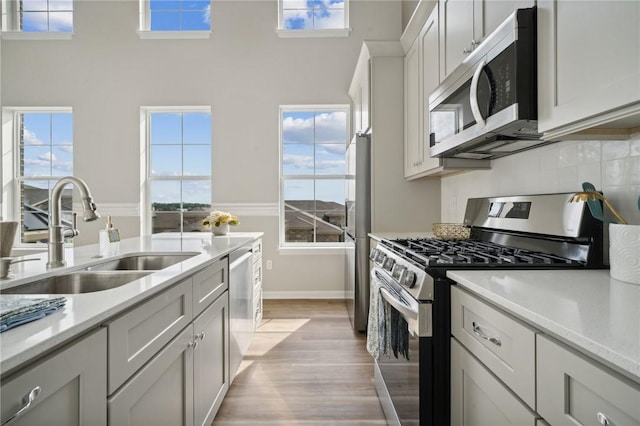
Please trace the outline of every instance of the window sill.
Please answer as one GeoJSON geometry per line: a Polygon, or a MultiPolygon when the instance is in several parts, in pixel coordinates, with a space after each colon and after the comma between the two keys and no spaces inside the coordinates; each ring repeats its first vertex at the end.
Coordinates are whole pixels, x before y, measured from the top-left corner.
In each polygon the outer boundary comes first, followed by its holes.
{"type": "Polygon", "coordinates": [[[345,247],[341,246],[331,246],[323,247],[316,246],[312,247],[280,247],[277,252],[281,255],[345,255],[345,247]]]}
{"type": "Polygon", "coordinates": [[[138,33],[140,39],[210,39],[212,32],[210,31],[153,31],[139,30],[138,33]]]}
{"type": "Polygon", "coordinates": [[[348,28],[343,29],[327,29],[305,30],[296,30],[276,29],[277,37],[284,38],[303,38],[326,37],[348,37],[352,29],[348,28]]]}
{"type": "Polygon", "coordinates": [[[9,31],[3,31],[1,35],[3,40],[71,40],[73,36],[73,32],[31,32],[9,31]]]}

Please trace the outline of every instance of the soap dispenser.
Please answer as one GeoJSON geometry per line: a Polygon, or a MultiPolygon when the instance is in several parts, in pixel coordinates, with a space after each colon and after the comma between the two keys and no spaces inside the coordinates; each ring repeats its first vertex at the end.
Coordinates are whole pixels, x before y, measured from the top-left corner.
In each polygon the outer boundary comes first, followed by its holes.
{"type": "Polygon", "coordinates": [[[106,226],[104,230],[100,230],[99,235],[100,256],[110,256],[115,255],[119,253],[120,238],[120,234],[118,229],[113,228],[111,216],[108,216],[106,226]]]}

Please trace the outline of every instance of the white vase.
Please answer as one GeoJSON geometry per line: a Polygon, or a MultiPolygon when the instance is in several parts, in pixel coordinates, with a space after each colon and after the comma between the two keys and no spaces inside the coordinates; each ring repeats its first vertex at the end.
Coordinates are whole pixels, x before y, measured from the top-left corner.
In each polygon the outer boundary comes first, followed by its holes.
{"type": "Polygon", "coordinates": [[[610,276],[614,279],[640,285],[640,225],[616,224],[609,224],[609,248],[610,276]]]}
{"type": "Polygon", "coordinates": [[[228,235],[230,231],[230,226],[228,223],[224,223],[219,226],[214,226],[212,227],[212,231],[214,235],[228,235]]]}

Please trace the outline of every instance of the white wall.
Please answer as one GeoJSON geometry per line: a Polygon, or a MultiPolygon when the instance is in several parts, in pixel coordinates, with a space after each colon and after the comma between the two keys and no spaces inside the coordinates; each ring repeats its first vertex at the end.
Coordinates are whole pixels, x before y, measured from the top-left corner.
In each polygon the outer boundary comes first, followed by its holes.
{"type": "MultiPolygon", "coordinates": [[[[277,204],[279,195],[278,142],[278,104],[350,103],[347,93],[362,40],[398,40],[401,34],[402,10],[400,1],[351,1],[350,16],[351,36],[343,38],[283,39],[276,36],[277,10],[276,1],[214,1],[212,8],[212,37],[204,40],[141,40],[136,33],[138,22],[138,1],[74,1],[74,39],[65,41],[2,41],[1,62],[2,106],[72,106],[74,114],[74,174],[86,180],[103,215],[112,214],[124,237],[138,235],[139,172],[139,110],[141,106],[211,105],[213,121],[213,205],[239,205],[242,222],[238,230],[265,230],[264,260],[273,260],[273,270],[265,270],[265,291],[282,292],[312,291],[335,296],[343,289],[343,255],[305,256],[286,256],[277,251],[277,204]]],[[[81,225],[76,244],[97,243],[97,230],[105,225],[101,222],[81,225]]],[[[402,135],[390,142],[402,149],[402,135]]]]}
{"type": "Polygon", "coordinates": [[[530,194],[581,191],[583,182],[587,181],[593,183],[597,189],[602,191],[607,198],[629,223],[640,224],[640,211],[637,205],[638,196],[640,196],[640,133],[628,140],[620,141],[570,141],[560,142],[492,161],[492,170],[470,172],[442,179],[442,221],[447,222],[459,222],[463,220],[466,201],[469,197],[530,194]]]}

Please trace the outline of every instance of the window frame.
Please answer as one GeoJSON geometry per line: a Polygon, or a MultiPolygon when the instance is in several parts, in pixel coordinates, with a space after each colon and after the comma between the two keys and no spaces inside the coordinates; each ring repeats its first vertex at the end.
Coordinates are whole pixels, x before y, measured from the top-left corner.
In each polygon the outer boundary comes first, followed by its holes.
{"type": "MultiPolygon", "coordinates": [[[[3,39],[14,40],[67,40],[72,39],[75,28],[75,9],[74,4],[75,0],[69,0],[71,3],[72,23],[72,27],[71,31],[52,31],[48,29],[47,31],[24,31],[18,26],[21,19],[20,12],[18,5],[19,0],[1,0],[2,4],[2,28],[1,35],[3,39]]],[[[47,9],[47,18],[49,23],[51,10],[47,9]]]]}
{"type": "Polygon", "coordinates": [[[342,179],[345,185],[349,178],[346,161],[346,149],[349,142],[348,138],[351,124],[351,106],[348,104],[306,104],[304,105],[280,105],[278,110],[279,130],[279,195],[278,208],[279,212],[278,229],[279,250],[284,251],[290,250],[300,252],[304,250],[320,251],[329,253],[333,249],[344,249],[346,242],[285,242],[285,203],[284,196],[285,182],[288,180],[308,180],[314,183],[314,189],[316,181],[342,179]],[[283,131],[283,114],[286,112],[321,112],[324,111],[343,111],[346,117],[345,130],[345,174],[295,175],[285,175],[283,161],[284,150],[283,131]]]}
{"type": "MultiPolygon", "coordinates": [[[[46,248],[47,243],[33,242],[22,242],[22,223],[20,189],[20,183],[24,181],[24,176],[18,176],[20,169],[20,137],[17,125],[18,121],[18,115],[32,113],[52,114],[59,113],[69,113],[73,115],[73,107],[2,107],[2,180],[3,185],[2,196],[3,202],[0,206],[0,216],[10,221],[18,221],[20,230],[16,234],[16,239],[14,243],[14,248],[46,248]]],[[[41,180],[51,180],[53,183],[64,176],[57,176],[49,175],[41,180]]],[[[65,246],[72,246],[73,242],[65,242],[65,246]]],[[[73,210],[76,211],[76,203],[74,202],[73,210]]],[[[75,154],[73,159],[75,163],[75,154]]]]}
{"type": "Polygon", "coordinates": [[[284,0],[277,0],[278,8],[278,25],[276,31],[277,35],[282,38],[300,38],[323,37],[348,37],[352,29],[349,26],[350,21],[349,16],[349,6],[350,0],[344,0],[344,26],[340,28],[332,28],[328,29],[318,28],[299,30],[301,29],[286,29],[284,25],[284,0]]]}
{"type": "MultiPolygon", "coordinates": [[[[211,122],[213,125],[212,116],[212,109],[210,105],[204,106],[167,106],[163,107],[155,106],[146,106],[140,108],[141,151],[141,178],[140,211],[142,212],[141,219],[141,235],[152,235],[153,229],[152,212],[151,185],[153,181],[203,181],[208,179],[212,189],[213,187],[213,164],[211,164],[211,174],[207,176],[206,175],[174,176],[151,176],[151,145],[150,118],[152,113],[207,113],[211,115],[211,122]]],[[[213,151],[213,134],[210,141],[210,146],[213,151]]],[[[183,220],[180,221],[181,230],[176,232],[186,232],[182,230],[183,220]]],[[[213,204],[212,193],[211,195],[211,201],[213,204]]]]}
{"type": "MultiPolygon", "coordinates": [[[[209,39],[213,31],[211,16],[209,18],[210,30],[164,30],[160,31],[156,30],[151,30],[151,0],[139,0],[139,23],[138,34],[141,39],[209,39]]],[[[213,5],[211,0],[210,2],[210,14],[213,5]]]]}

